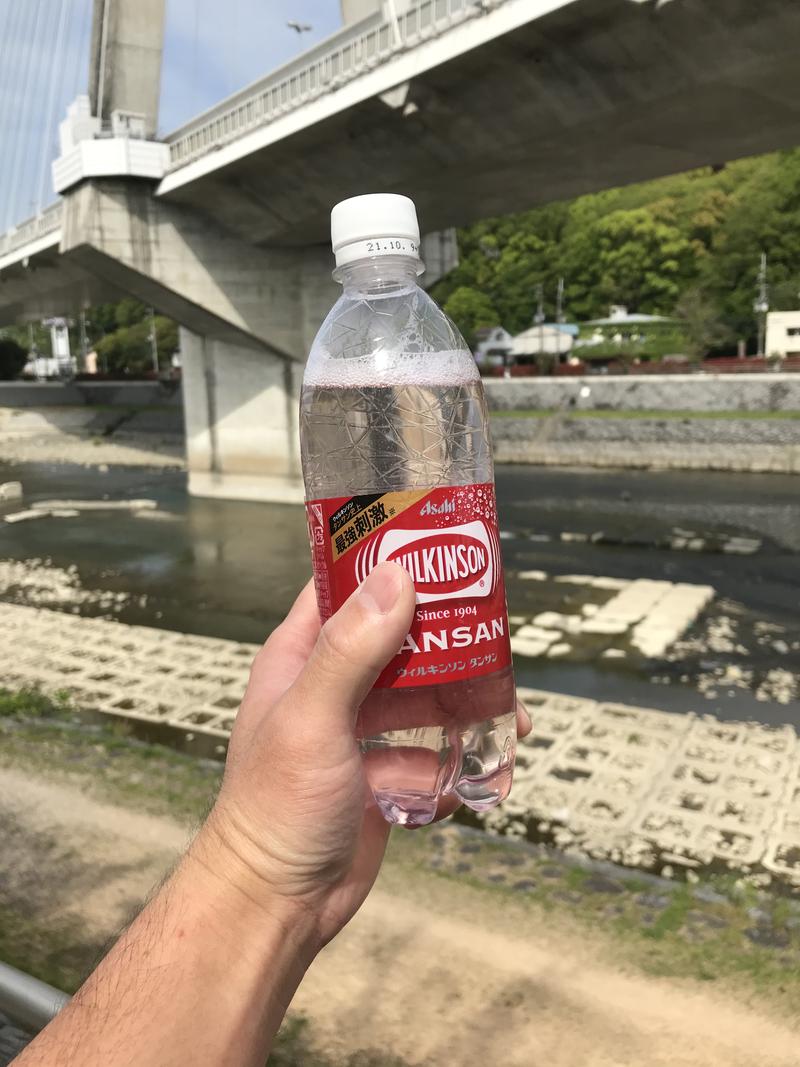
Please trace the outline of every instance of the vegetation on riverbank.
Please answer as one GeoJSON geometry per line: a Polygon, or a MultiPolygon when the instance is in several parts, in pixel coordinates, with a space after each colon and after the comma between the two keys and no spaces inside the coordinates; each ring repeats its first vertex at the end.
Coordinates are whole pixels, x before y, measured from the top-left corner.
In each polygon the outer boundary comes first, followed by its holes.
{"type": "Polygon", "coordinates": [[[800,241],[800,149],[793,149],[584,196],[572,201],[544,205],[527,212],[484,220],[459,231],[460,264],[431,289],[469,340],[479,327],[503,324],[513,335],[530,326],[537,306],[536,285],[543,285],[545,317],[554,322],[558,278],[566,282],[564,310],[567,320],[577,322],[607,316],[610,304],[626,304],[631,311],[677,317],[688,339],[687,350],[696,356],[712,350],[730,351],[737,336],[748,339],[752,350],[756,329],[753,307],[760,254],[766,251],[769,261],[770,308],[776,310],[796,308],[800,274],[796,250],[800,241]]]}
{"type": "Polygon", "coordinates": [[[735,410],[713,411],[614,410],[604,409],[560,408],[542,409],[527,408],[523,409],[513,409],[491,410],[492,418],[542,418],[557,415],[572,418],[593,418],[615,420],[662,420],[679,421],[692,420],[781,421],[800,419],[800,411],[791,410],[767,411],[741,411],[735,410]]]}
{"type": "MultiPolygon", "coordinates": [[[[414,834],[394,833],[383,880],[390,889],[432,879],[477,890],[491,909],[502,899],[535,924],[547,915],[558,922],[608,936],[615,954],[650,975],[731,981],[780,999],[800,993],[800,901],[763,894],[731,874],[676,884],[618,869],[603,870],[549,850],[530,848],[445,824],[414,834]]],[[[95,797],[128,808],[197,823],[206,812],[220,781],[222,766],[135,739],[124,722],[86,720],[64,700],[53,701],[34,691],[15,693],[0,691],[0,766],[24,768],[37,775],[67,782],[95,797]]],[[[82,944],[79,930],[68,926],[51,931],[0,904],[0,957],[70,991],[95,959],[100,946],[82,944]]]]}

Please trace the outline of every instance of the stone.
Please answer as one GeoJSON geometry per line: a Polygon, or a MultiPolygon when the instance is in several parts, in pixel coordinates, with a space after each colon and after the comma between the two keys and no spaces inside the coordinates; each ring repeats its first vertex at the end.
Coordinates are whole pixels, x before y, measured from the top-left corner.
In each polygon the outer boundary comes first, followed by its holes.
{"type": "Polygon", "coordinates": [[[590,618],[596,615],[599,609],[598,605],[591,603],[582,604],[581,610],[583,617],[590,618]]]}
{"type": "Polygon", "coordinates": [[[591,582],[592,587],[604,590],[619,591],[627,587],[630,583],[628,580],[609,577],[598,576],[593,578],[591,582]]]}
{"type": "Polygon", "coordinates": [[[4,515],[4,521],[10,524],[42,518],[49,517],[50,512],[36,509],[27,509],[22,511],[4,515]]]}
{"type": "Polygon", "coordinates": [[[671,902],[671,898],[669,895],[652,893],[641,893],[635,898],[637,904],[648,909],[658,911],[664,910],[671,902]]]}
{"type": "Polygon", "coordinates": [[[552,893],[553,898],[568,904],[579,904],[583,899],[582,895],[578,892],[573,890],[557,890],[552,893]]]}
{"type": "Polygon", "coordinates": [[[620,882],[601,873],[593,873],[583,883],[585,889],[597,893],[618,894],[624,892],[624,887],[620,882]]]}
{"type": "Polygon", "coordinates": [[[774,948],[785,948],[789,946],[791,940],[789,932],[784,929],[777,929],[770,925],[758,925],[744,931],[746,937],[753,943],[761,947],[774,948]]]}
{"type": "Polygon", "coordinates": [[[155,510],[158,506],[156,501],[152,499],[124,499],[122,500],[48,500],[35,502],[32,507],[37,510],[48,511],[55,509],[69,509],[83,511],[112,510],[129,510],[133,511],[145,509],[155,510]]]}
{"type": "Polygon", "coordinates": [[[548,650],[547,653],[548,658],[558,658],[568,654],[571,650],[571,645],[565,642],[561,642],[551,646],[548,650]]]}
{"type": "Polygon", "coordinates": [[[513,635],[510,639],[510,645],[512,652],[516,654],[533,658],[540,656],[546,651],[550,643],[549,641],[535,640],[530,640],[513,635]]]}
{"type": "Polygon", "coordinates": [[[750,555],[758,551],[762,543],[760,539],[747,538],[743,537],[732,537],[722,544],[723,552],[737,554],[750,555]]]}
{"type": "Polygon", "coordinates": [[[507,854],[497,857],[497,862],[505,866],[512,867],[522,866],[525,862],[525,857],[511,854],[507,854]]]}
{"type": "Polygon", "coordinates": [[[467,842],[461,846],[460,851],[463,854],[474,854],[480,852],[481,848],[480,844],[476,842],[467,842]]]}
{"type": "Polygon", "coordinates": [[[512,884],[512,888],[516,891],[521,892],[529,892],[535,890],[537,887],[537,883],[530,879],[522,879],[512,884]]]}
{"type": "Polygon", "coordinates": [[[621,659],[626,658],[626,653],[623,649],[615,648],[610,648],[603,651],[600,658],[607,659],[621,659]]]}
{"type": "Polygon", "coordinates": [[[603,618],[598,615],[584,621],[581,626],[581,632],[585,634],[617,636],[625,633],[629,629],[629,624],[623,621],[607,618],[603,618]]]}
{"type": "Polygon", "coordinates": [[[23,495],[22,484],[18,481],[10,481],[8,482],[0,483],[0,501],[21,499],[23,495]]]}
{"type": "Polygon", "coordinates": [[[692,895],[695,899],[708,904],[727,904],[729,901],[728,897],[714,890],[707,886],[694,886],[691,891],[692,895]]]}
{"type": "Polygon", "coordinates": [[[464,873],[468,872],[472,870],[472,865],[466,862],[459,862],[454,865],[454,871],[457,873],[464,873]]]}
{"type": "Polygon", "coordinates": [[[506,882],[506,875],[502,873],[492,873],[487,876],[487,881],[498,884],[506,882]]]}
{"type": "Polygon", "coordinates": [[[561,635],[560,630],[548,630],[536,625],[525,624],[516,632],[515,637],[521,639],[537,641],[543,641],[549,644],[557,640],[561,635]]]}
{"type": "Polygon", "coordinates": [[[547,580],[549,576],[546,572],[539,570],[527,570],[525,571],[521,571],[517,573],[517,577],[521,580],[527,580],[542,581],[547,580]]]}
{"type": "Polygon", "coordinates": [[[693,926],[716,930],[727,929],[729,925],[728,921],[717,915],[696,910],[691,910],[687,912],[686,921],[693,926]]]}
{"type": "Polygon", "coordinates": [[[574,617],[551,611],[547,611],[541,613],[534,617],[533,622],[535,625],[543,628],[549,631],[554,630],[560,631],[566,629],[569,620],[574,617]]]}
{"type": "Polygon", "coordinates": [[[563,868],[552,865],[542,865],[537,872],[541,877],[548,879],[558,879],[563,877],[564,872],[563,868]]]}

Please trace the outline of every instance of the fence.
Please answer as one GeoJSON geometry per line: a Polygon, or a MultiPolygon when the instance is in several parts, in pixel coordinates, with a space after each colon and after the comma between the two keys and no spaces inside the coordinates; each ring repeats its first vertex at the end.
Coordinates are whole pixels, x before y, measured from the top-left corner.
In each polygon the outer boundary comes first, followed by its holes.
{"type": "Polygon", "coordinates": [[[60,201],[45,209],[42,213],[19,224],[13,229],[4,234],[0,235],[0,256],[7,254],[41,237],[58,230],[61,225],[62,206],[60,201]]]}
{"type": "MultiPolygon", "coordinates": [[[[534,364],[513,365],[510,369],[510,377],[516,378],[535,377],[575,377],[596,375],[613,376],[640,375],[767,373],[779,372],[800,373],[800,357],[793,356],[780,361],[759,357],[711,359],[693,363],[671,362],[645,362],[637,364],[610,363],[601,367],[591,363],[561,364],[549,370],[541,370],[534,364]]],[[[506,374],[503,367],[480,368],[485,377],[503,378],[506,374]]]]}
{"type": "Polygon", "coordinates": [[[203,122],[194,122],[170,136],[170,170],[175,169],[279,117],[367,72],[393,56],[442,33],[454,25],[484,13],[505,0],[422,0],[394,19],[379,21],[363,32],[339,34],[329,50],[303,63],[302,56],[295,66],[275,73],[255,85],[246,97],[241,96],[225,111],[217,110],[203,122]]]}

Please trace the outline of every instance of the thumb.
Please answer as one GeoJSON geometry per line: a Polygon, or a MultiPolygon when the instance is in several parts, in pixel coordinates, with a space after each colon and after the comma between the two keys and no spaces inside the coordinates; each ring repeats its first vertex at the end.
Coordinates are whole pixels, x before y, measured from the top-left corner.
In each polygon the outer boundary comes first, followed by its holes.
{"type": "Polygon", "coordinates": [[[375,568],[338,611],[323,626],[309,660],[292,688],[306,716],[319,710],[327,722],[337,727],[345,723],[351,728],[358,709],[383,668],[398,651],[411,625],[415,603],[414,586],[408,573],[396,563],[384,563],[375,568]]]}

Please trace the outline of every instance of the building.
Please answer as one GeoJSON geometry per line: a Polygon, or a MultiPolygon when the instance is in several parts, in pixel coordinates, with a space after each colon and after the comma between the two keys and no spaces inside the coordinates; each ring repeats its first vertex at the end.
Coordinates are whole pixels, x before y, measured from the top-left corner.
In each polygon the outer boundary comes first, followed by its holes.
{"type": "Polygon", "coordinates": [[[502,326],[480,327],[475,333],[475,339],[474,354],[476,362],[479,366],[501,366],[505,364],[512,351],[513,343],[513,336],[502,326]]]}
{"type": "Polygon", "coordinates": [[[685,348],[685,338],[682,325],[679,321],[669,317],[639,313],[630,313],[625,305],[611,305],[609,316],[581,323],[581,335],[576,344],[575,355],[584,360],[612,362],[618,358],[648,359],[682,355],[685,348]]]}
{"type": "Polygon", "coordinates": [[[574,324],[542,323],[533,326],[517,335],[513,339],[512,355],[515,361],[533,358],[544,355],[567,359],[580,329],[574,324]]]}
{"type": "Polygon", "coordinates": [[[765,353],[768,357],[773,356],[778,356],[782,358],[793,357],[800,357],[800,310],[768,312],[766,318],[766,332],[765,353]]]}

